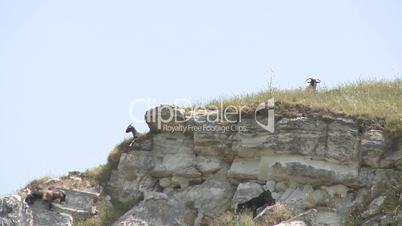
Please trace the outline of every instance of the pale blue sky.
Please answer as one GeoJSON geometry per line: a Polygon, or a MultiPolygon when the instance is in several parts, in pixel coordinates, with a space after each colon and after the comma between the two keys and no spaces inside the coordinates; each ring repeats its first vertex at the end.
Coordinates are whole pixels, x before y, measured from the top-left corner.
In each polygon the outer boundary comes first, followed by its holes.
{"type": "MultiPolygon", "coordinates": [[[[0,0],[0,194],[10,193],[21,187],[33,178],[46,175],[60,175],[70,170],[81,170],[104,162],[110,149],[127,136],[124,131],[131,119],[128,110],[131,102],[137,98],[153,98],[158,103],[170,103],[176,98],[187,98],[191,100],[205,100],[221,96],[258,91],[266,87],[272,75],[275,87],[287,88],[303,86],[305,78],[310,74],[318,76],[329,87],[345,80],[351,81],[364,78],[401,78],[402,66],[402,3],[398,1],[242,1],[188,1],[104,1],[94,0],[36,1],[0,0]]],[[[142,115],[145,109],[138,106],[136,114],[142,115]]],[[[147,127],[143,124],[138,124],[142,131],[147,127]]]]}

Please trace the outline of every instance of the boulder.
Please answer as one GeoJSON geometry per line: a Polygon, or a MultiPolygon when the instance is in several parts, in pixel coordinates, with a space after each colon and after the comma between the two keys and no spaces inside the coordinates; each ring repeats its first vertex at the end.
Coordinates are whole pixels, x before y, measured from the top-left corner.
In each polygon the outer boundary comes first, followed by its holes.
{"type": "Polygon", "coordinates": [[[141,202],[126,213],[115,222],[112,226],[139,225],[147,225],[182,226],[192,226],[197,215],[197,211],[193,209],[185,207],[185,204],[179,201],[172,199],[149,198],[141,202]]]}
{"type": "MultiPolygon", "coordinates": [[[[183,125],[184,127],[186,120],[185,113],[185,109],[178,106],[166,105],[160,105],[160,106],[153,108],[149,110],[145,113],[145,120],[149,127],[151,132],[155,133],[156,132],[172,132],[170,129],[175,126],[183,125]]],[[[177,131],[178,133],[182,133],[185,131],[177,131]]]]}
{"type": "Polygon", "coordinates": [[[293,187],[288,187],[282,195],[278,201],[285,201],[295,190],[295,188],[293,187]]]}
{"type": "Polygon", "coordinates": [[[59,212],[67,213],[75,218],[79,218],[84,216],[88,216],[95,213],[93,213],[93,209],[94,211],[96,201],[98,200],[99,194],[75,190],[60,188],[55,189],[62,191],[66,194],[66,201],[60,204],[56,203],[52,204],[55,210],[59,212]]]}
{"type": "Polygon", "coordinates": [[[60,212],[59,213],[60,209],[56,209],[52,211],[48,211],[47,204],[41,201],[38,201],[29,207],[30,214],[27,216],[32,218],[33,225],[38,226],[47,226],[51,225],[58,226],[72,226],[73,224],[73,218],[71,215],[64,213],[60,212]]]}
{"type": "Polygon", "coordinates": [[[301,221],[305,223],[307,225],[320,225],[315,223],[317,217],[318,211],[315,209],[311,209],[299,214],[284,222],[282,223],[287,223],[295,221],[301,221]]]}
{"type": "Polygon", "coordinates": [[[152,175],[156,177],[164,177],[171,176],[175,174],[179,176],[188,177],[200,177],[201,173],[195,168],[195,156],[193,152],[193,143],[192,138],[183,134],[158,134],[153,137],[153,144],[154,144],[152,153],[153,157],[153,163],[154,167],[151,172],[152,175]]]}
{"type": "Polygon", "coordinates": [[[113,199],[120,200],[118,201],[133,204],[137,203],[143,199],[143,190],[148,190],[152,191],[155,190],[158,184],[158,180],[150,175],[149,171],[153,168],[153,156],[152,152],[146,151],[134,151],[122,154],[120,159],[119,164],[117,169],[112,171],[110,179],[106,188],[107,193],[111,195],[113,199]]]}
{"type": "Polygon", "coordinates": [[[229,208],[235,190],[233,186],[226,177],[227,169],[222,169],[214,175],[210,177],[204,182],[201,184],[192,186],[179,193],[175,194],[176,199],[180,200],[195,209],[197,209],[199,213],[207,217],[215,217],[219,215],[229,208]]]}

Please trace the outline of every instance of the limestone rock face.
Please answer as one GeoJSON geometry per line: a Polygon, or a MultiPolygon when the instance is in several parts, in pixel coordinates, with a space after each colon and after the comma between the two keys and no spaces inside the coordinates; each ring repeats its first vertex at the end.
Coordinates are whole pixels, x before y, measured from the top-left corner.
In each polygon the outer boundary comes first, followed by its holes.
{"type": "Polygon", "coordinates": [[[192,225],[196,217],[197,212],[195,210],[188,208],[180,202],[175,201],[177,200],[153,199],[148,199],[141,202],[125,214],[118,220],[112,226],[137,225],[162,225],[183,226],[187,226],[192,225]]]}
{"type": "Polygon", "coordinates": [[[47,206],[42,202],[35,202],[26,212],[27,216],[26,217],[31,219],[30,221],[34,224],[32,225],[45,226],[51,225],[60,226],[72,226],[73,224],[73,218],[71,215],[61,212],[55,211],[51,211],[47,210],[47,206]]]}
{"type": "Polygon", "coordinates": [[[342,118],[338,120],[330,120],[317,117],[309,117],[298,116],[294,117],[284,117],[277,121],[274,133],[262,130],[251,120],[244,120],[240,122],[251,129],[247,131],[233,135],[233,142],[232,146],[233,150],[237,152],[239,157],[235,159],[230,172],[231,176],[237,179],[247,176],[249,179],[276,180],[283,180],[288,179],[297,180],[303,182],[307,180],[312,183],[334,183],[331,181],[336,181],[344,183],[351,183],[356,180],[358,176],[359,158],[359,132],[357,124],[355,121],[342,118]]]}
{"type": "MultiPolygon", "coordinates": [[[[226,121],[219,116],[219,112],[211,110],[189,110],[163,105],[147,111],[145,116],[151,132],[137,140],[122,154],[117,168],[113,170],[105,191],[112,199],[132,205],[131,209],[113,225],[200,225],[204,219],[212,219],[226,211],[235,209],[237,203],[256,197],[264,190],[269,190],[280,205],[286,206],[297,216],[281,225],[303,224],[308,225],[339,225],[342,218],[349,215],[349,211],[362,200],[362,191],[367,191],[374,197],[385,197],[383,185],[395,182],[402,176],[402,138],[388,137],[382,127],[384,122],[374,120],[367,121],[349,116],[303,106],[278,103],[275,106],[274,120],[268,119],[269,109],[257,110],[251,106],[246,113],[233,112],[226,121]],[[275,130],[271,132],[260,125],[273,122],[275,130]]],[[[35,220],[49,223],[53,219],[66,225],[71,224],[71,218],[93,205],[91,197],[87,196],[55,208],[63,215],[44,214],[33,209],[31,214],[19,215],[18,204],[14,207],[14,198],[0,199],[0,221],[9,226],[21,219],[35,220]]],[[[362,211],[365,225],[375,222],[385,222],[384,218],[391,217],[378,210],[382,200],[378,198],[362,211]]],[[[72,192],[69,196],[74,197],[80,194],[72,192]]]]}
{"type": "Polygon", "coordinates": [[[162,131],[166,129],[166,126],[173,126],[181,124],[185,121],[185,110],[182,108],[177,106],[167,105],[161,105],[161,106],[151,109],[145,113],[145,117],[144,115],[145,120],[149,127],[152,132],[158,132],[162,131]]]}
{"type": "MultiPolygon", "coordinates": [[[[166,209],[167,215],[162,214],[158,222],[168,225],[181,225],[166,216],[173,214],[178,214],[178,220],[184,217],[178,213],[171,213],[170,208],[184,209],[193,211],[191,224],[198,225],[203,217],[214,217],[226,210],[235,208],[236,204],[257,196],[265,189],[271,190],[273,196],[278,202],[288,206],[296,214],[302,214],[305,208],[324,207],[331,205],[336,209],[314,210],[314,222],[322,223],[324,218],[332,219],[335,225],[339,223],[341,214],[345,215],[355,202],[355,198],[362,187],[374,189],[385,181],[395,181],[402,173],[395,167],[402,158],[402,151],[398,142],[386,138],[382,129],[367,122],[363,123],[353,117],[310,109],[302,106],[283,105],[275,105],[275,131],[271,132],[261,127],[259,123],[268,123],[267,111],[262,111],[255,114],[232,114],[230,120],[207,120],[218,116],[216,111],[190,111],[178,108],[171,110],[162,106],[152,109],[145,114],[153,119],[162,118],[178,118],[176,122],[168,121],[160,122],[150,120],[148,124],[152,132],[148,144],[147,152],[135,151],[122,156],[118,169],[113,173],[110,185],[114,192],[123,199],[139,196],[138,201],[143,199],[141,191],[163,191],[167,195],[167,199],[155,201],[144,200],[132,209],[132,214],[127,216],[120,222],[141,220],[153,222],[150,217],[144,217],[144,213],[151,213],[156,201],[166,209]],[[182,129],[173,132],[165,130],[166,126],[182,129]],[[137,178],[145,178],[153,183],[145,183],[137,178]],[[160,115],[154,115],[159,111],[160,115]]],[[[139,151],[144,149],[141,144],[136,144],[139,151]]],[[[309,225],[310,220],[304,222],[309,225]]]]}
{"type": "Polygon", "coordinates": [[[235,189],[233,185],[229,181],[226,176],[227,172],[227,169],[222,169],[214,175],[208,178],[204,183],[190,187],[182,192],[175,195],[178,200],[182,200],[188,205],[198,210],[199,214],[209,217],[215,217],[222,213],[230,207],[230,203],[232,199],[235,189]]]}
{"type": "Polygon", "coordinates": [[[75,218],[85,217],[94,214],[93,209],[97,200],[98,200],[99,194],[86,192],[75,190],[59,188],[58,190],[63,191],[66,195],[66,200],[61,205],[56,202],[53,203],[53,208],[56,212],[65,213],[70,215],[75,218]]]}
{"type": "Polygon", "coordinates": [[[163,177],[175,175],[177,176],[194,177],[200,177],[201,173],[195,168],[194,164],[195,156],[193,152],[193,142],[191,138],[182,134],[173,135],[169,134],[157,134],[153,139],[154,148],[152,152],[153,155],[154,167],[152,170],[152,174],[156,177],[163,177]]]}
{"type": "Polygon", "coordinates": [[[225,177],[226,170],[224,169],[206,180],[204,183],[190,187],[182,191],[169,196],[162,193],[158,197],[160,198],[149,198],[141,202],[119,219],[114,225],[129,225],[138,222],[146,222],[150,225],[193,225],[197,217],[214,217],[220,214],[230,206],[230,201],[233,196],[234,188],[225,177]]]}
{"type": "Polygon", "coordinates": [[[201,128],[206,130],[204,131],[195,131],[193,136],[194,142],[194,151],[197,155],[204,156],[215,156],[215,158],[231,160],[235,157],[235,153],[231,146],[232,144],[232,132],[225,132],[219,131],[220,125],[212,124],[207,124],[201,128]]]}
{"type": "Polygon", "coordinates": [[[250,159],[236,158],[232,163],[232,164],[228,173],[228,177],[232,179],[240,181],[240,180],[245,179],[258,179],[259,173],[259,166],[260,160],[258,159],[250,159]]]}
{"type": "Polygon", "coordinates": [[[386,142],[385,152],[383,152],[384,157],[380,160],[379,167],[382,168],[389,168],[393,169],[402,170],[402,139],[400,136],[399,139],[389,140],[391,141],[386,142]]]}
{"type": "Polygon", "coordinates": [[[379,130],[369,130],[362,135],[361,146],[362,164],[365,165],[375,168],[378,168],[380,159],[385,151],[385,143],[384,138],[383,131],[379,130]]]}
{"type": "Polygon", "coordinates": [[[148,151],[144,151],[140,150],[134,151],[127,153],[122,153],[120,160],[117,170],[113,170],[110,180],[107,187],[107,191],[113,198],[123,202],[137,203],[143,199],[143,190],[154,190],[154,189],[158,182],[154,177],[150,176],[150,171],[153,167],[153,157],[152,152],[148,151]]]}
{"type": "Polygon", "coordinates": [[[5,197],[1,197],[0,200],[0,225],[9,226],[19,225],[20,220],[19,211],[21,207],[21,197],[17,196],[7,196],[5,197]]]}
{"type": "Polygon", "coordinates": [[[195,167],[204,175],[208,175],[216,172],[221,169],[225,167],[227,167],[227,165],[222,159],[216,158],[209,156],[197,156],[195,161],[196,163],[195,167]]]}

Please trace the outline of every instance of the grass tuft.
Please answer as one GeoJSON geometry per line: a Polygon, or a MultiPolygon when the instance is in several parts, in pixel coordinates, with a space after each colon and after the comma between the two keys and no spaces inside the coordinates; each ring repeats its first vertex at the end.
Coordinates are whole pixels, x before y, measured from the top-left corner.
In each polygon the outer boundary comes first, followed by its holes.
{"type": "Polygon", "coordinates": [[[267,225],[275,225],[280,223],[280,222],[288,220],[293,217],[293,213],[288,209],[286,205],[279,204],[275,204],[272,209],[269,213],[269,214],[264,215],[261,219],[258,219],[258,225],[262,225],[260,226],[267,225]]]}
{"type": "Polygon", "coordinates": [[[254,220],[251,212],[246,211],[241,213],[237,215],[232,212],[228,211],[224,213],[218,217],[210,221],[209,221],[204,225],[213,226],[259,226],[274,225],[287,220],[293,217],[293,213],[284,205],[278,204],[273,206],[271,210],[268,211],[265,215],[258,219],[254,220]]]}

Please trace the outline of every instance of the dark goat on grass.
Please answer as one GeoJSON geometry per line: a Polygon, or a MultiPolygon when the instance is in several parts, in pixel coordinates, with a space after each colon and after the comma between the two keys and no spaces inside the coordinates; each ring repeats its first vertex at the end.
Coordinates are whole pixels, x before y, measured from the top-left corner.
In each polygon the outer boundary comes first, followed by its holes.
{"type": "Polygon", "coordinates": [[[253,214],[253,218],[254,217],[257,215],[257,209],[264,206],[270,206],[275,204],[275,199],[272,198],[272,195],[270,191],[268,190],[262,193],[257,197],[251,199],[243,203],[238,204],[237,207],[237,212],[240,212],[246,210],[251,210],[253,214]]]}
{"type": "Polygon", "coordinates": [[[314,91],[316,91],[317,87],[317,84],[321,82],[320,79],[310,78],[309,78],[305,81],[310,84],[309,87],[314,91]]]}

